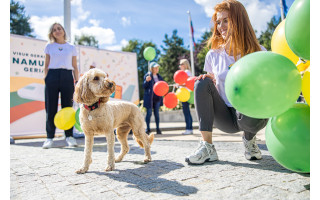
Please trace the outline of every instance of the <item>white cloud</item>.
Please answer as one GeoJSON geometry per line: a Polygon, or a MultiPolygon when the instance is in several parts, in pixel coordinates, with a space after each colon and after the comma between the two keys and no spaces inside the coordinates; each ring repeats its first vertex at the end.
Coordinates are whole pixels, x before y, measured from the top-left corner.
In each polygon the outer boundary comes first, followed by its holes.
{"type": "MultiPolygon", "coordinates": [[[[267,24],[273,16],[278,14],[278,10],[277,7],[280,1],[276,0],[263,1],[259,0],[240,0],[240,1],[245,7],[247,11],[252,25],[255,30],[257,30],[258,35],[267,28],[267,24]]],[[[202,6],[208,18],[211,18],[214,12],[214,9],[213,9],[216,4],[221,2],[221,0],[194,0],[196,3],[202,6]]]]}
{"type": "MultiPolygon", "coordinates": [[[[89,19],[90,26],[79,27],[80,23],[87,20],[87,19],[90,14],[90,12],[83,10],[82,5],[82,0],[72,0],[71,5],[76,7],[76,18],[72,19],[71,24],[71,43],[73,43],[75,35],[79,35],[83,34],[90,35],[94,36],[98,41],[100,47],[102,47],[115,44],[116,42],[115,32],[109,28],[100,27],[100,21],[95,19],[89,19]]],[[[34,30],[35,35],[40,39],[48,40],[48,32],[50,27],[53,23],[57,22],[64,25],[64,16],[55,16],[49,17],[45,16],[43,17],[35,16],[31,16],[30,21],[31,26],[34,30]]],[[[121,45],[120,48],[121,50],[121,45]]]]}
{"type": "Polygon", "coordinates": [[[115,34],[113,30],[109,28],[106,28],[95,26],[88,27],[86,26],[79,29],[75,29],[74,34],[79,35],[83,34],[90,35],[94,36],[98,41],[99,42],[99,46],[102,46],[114,44],[116,41],[116,39],[115,34]]]}
{"type": "Polygon", "coordinates": [[[34,30],[34,32],[38,39],[48,40],[48,34],[50,26],[54,23],[57,22],[63,25],[63,16],[59,16],[47,17],[48,16],[41,17],[35,16],[31,16],[30,18],[30,22],[31,26],[34,30]]]}
{"type": "Polygon", "coordinates": [[[129,42],[127,40],[123,39],[122,39],[119,45],[116,45],[106,46],[105,49],[115,51],[121,51],[122,47],[126,46],[129,42]]]}
{"type": "Polygon", "coordinates": [[[130,17],[126,18],[127,17],[122,17],[121,20],[121,24],[125,27],[131,25],[131,18],[130,17]]]}
{"type": "Polygon", "coordinates": [[[91,19],[90,18],[89,23],[92,24],[94,26],[99,26],[100,25],[100,21],[99,20],[91,19]]]}

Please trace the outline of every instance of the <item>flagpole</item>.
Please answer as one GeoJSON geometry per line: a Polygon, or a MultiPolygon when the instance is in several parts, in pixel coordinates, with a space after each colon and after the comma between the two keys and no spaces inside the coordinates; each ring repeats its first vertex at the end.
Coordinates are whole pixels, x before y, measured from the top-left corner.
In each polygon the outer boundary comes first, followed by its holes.
{"type": "Polygon", "coordinates": [[[193,53],[193,42],[192,37],[191,22],[191,15],[190,11],[187,11],[188,15],[189,22],[189,26],[190,32],[189,30],[190,44],[190,57],[192,72],[192,76],[195,76],[194,62],[193,53]]]}
{"type": "Polygon", "coordinates": [[[71,5],[70,0],[64,0],[64,26],[66,33],[68,37],[68,41],[71,42],[71,5]]]}
{"type": "Polygon", "coordinates": [[[282,0],[280,0],[280,4],[281,16],[281,21],[283,21],[285,19],[284,14],[284,9],[282,0]]]}

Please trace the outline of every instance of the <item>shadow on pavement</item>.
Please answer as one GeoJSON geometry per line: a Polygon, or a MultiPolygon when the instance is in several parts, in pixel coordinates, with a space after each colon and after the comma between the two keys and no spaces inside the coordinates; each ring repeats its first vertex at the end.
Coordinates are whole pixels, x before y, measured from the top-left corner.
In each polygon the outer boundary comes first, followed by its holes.
{"type": "MultiPolygon", "coordinates": [[[[198,189],[196,187],[183,185],[177,181],[173,180],[168,180],[159,176],[166,174],[170,172],[184,167],[182,164],[174,162],[163,160],[155,160],[147,164],[142,164],[136,161],[132,163],[139,165],[143,165],[141,167],[132,169],[116,170],[112,172],[100,172],[90,171],[86,173],[95,173],[98,175],[105,175],[113,180],[121,182],[125,182],[129,184],[127,187],[141,190],[145,192],[162,193],[171,194],[177,196],[186,196],[192,194],[197,193],[198,189]]],[[[129,160],[125,162],[130,162],[129,160]]]]}
{"type": "Polygon", "coordinates": [[[300,173],[294,172],[285,168],[275,161],[273,157],[269,155],[262,155],[262,159],[260,160],[254,160],[250,161],[254,164],[238,162],[234,162],[226,160],[223,160],[219,159],[218,161],[212,162],[207,162],[202,165],[190,165],[196,167],[200,167],[204,165],[229,165],[235,167],[241,167],[255,169],[265,170],[283,173],[287,173],[290,174],[295,173],[305,177],[310,177],[310,174],[308,173],[300,173]]]}
{"type": "MultiPolygon", "coordinates": [[[[55,148],[59,148],[67,150],[79,151],[84,152],[84,138],[78,138],[77,140],[78,146],[76,147],[68,147],[66,141],[62,139],[58,139],[54,140],[53,149],[55,148]]],[[[106,138],[104,137],[95,137],[94,139],[93,152],[107,152],[107,147],[106,138]]],[[[43,141],[38,141],[19,143],[14,144],[14,145],[21,146],[38,147],[42,149],[43,142],[46,139],[43,139],[43,141]]],[[[136,145],[133,145],[129,144],[130,150],[128,154],[135,154],[144,155],[144,149],[139,147],[137,143],[134,144],[136,145]]],[[[114,148],[115,153],[119,153],[121,149],[121,147],[120,143],[118,143],[116,138],[116,142],[114,148]]],[[[151,154],[156,154],[156,152],[151,150],[151,154]]],[[[128,138],[128,140],[133,140],[129,138],[128,138]]],[[[47,150],[50,151],[50,149],[47,150]]]]}

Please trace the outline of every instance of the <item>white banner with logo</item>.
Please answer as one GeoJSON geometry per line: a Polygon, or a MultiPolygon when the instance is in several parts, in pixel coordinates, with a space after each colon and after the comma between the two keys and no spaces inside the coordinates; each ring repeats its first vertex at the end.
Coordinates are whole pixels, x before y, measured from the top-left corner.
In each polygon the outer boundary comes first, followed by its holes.
{"type": "MultiPolygon", "coordinates": [[[[10,38],[10,132],[11,136],[33,136],[46,134],[45,127],[46,117],[44,99],[44,66],[45,56],[44,51],[47,41],[35,39],[27,37],[15,35],[11,35],[10,38]]],[[[76,46],[78,55],[77,58],[80,75],[89,70],[91,64],[104,71],[108,74],[110,79],[116,82],[116,91],[112,96],[111,100],[119,99],[132,102],[138,105],[139,101],[138,70],[137,69],[137,58],[135,53],[109,51],[90,47],[80,46],[76,46]]],[[[56,133],[62,133],[62,130],[57,129],[56,133]]],[[[57,109],[61,110],[60,103],[57,109]]],[[[73,107],[77,108],[77,104],[73,107]]]]}

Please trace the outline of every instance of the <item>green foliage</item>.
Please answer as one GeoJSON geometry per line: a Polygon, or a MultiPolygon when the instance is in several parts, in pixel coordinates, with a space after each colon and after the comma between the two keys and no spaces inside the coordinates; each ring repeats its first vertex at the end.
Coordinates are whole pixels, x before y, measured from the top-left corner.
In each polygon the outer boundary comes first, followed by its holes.
{"type": "Polygon", "coordinates": [[[32,37],[35,37],[31,34],[33,31],[33,29],[31,28],[29,23],[30,17],[25,14],[25,9],[24,5],[20,4],[19,2],[15,2],[12,0],[10,2],[10,33],[20,35],[32,37]]]}
{"type": "Polygon", "coordinates": [[[267,23],[267,30],[262,32],[258,39],[259,43],[263,46],[269,51],[271,50],[271,41],[273,33],[275,29],[281,21],[280,20],[280,16],[278,20],[277,20],[275,16],[271,18],[270,22],[267,23]]]}
{"type": "Polygon", "coordinates": [[[143,90],[144,92],[143,85],[143,78],[145,74],[149,71],[148,68],[148,61],[144,59],[143,52],[146,47],[153,47],[156,51],[156,56],[154,60],[152,61],[157,61],[160,53],[160,52],[159,48],[158,50],[155,44],[151,42],[146,42],[139,40],[134,39],[129,41],[128,45],[122,48],[122,51],[129,52],[133,52],[137,54],[138,77],[139,79],[139,96],[140,100],[143,99],[143,90]]]}
{"type": "Polygon", "coordinates": [[[99,46],[98,42],[94,36],[82,34],[81,36],[77,36],[76,34],[75,38],[74,43],[76,45],[81,45],[94,47],[98,48],[99,46]]]}
{"type": "Polygon", "coordinates": [[[165,39],[163,40],[164,46],[161,46],[162,50],[163,48],[163,53],[160,58],[159,63],[161,67],[160,66],[159,72],[167,83],[169,84],[174,82],[173,80],[173,76],[176,71],[179,70],[179,61],[181,58],[185,58],[188,51],[183,47],[184,42],[182,38],[180,38],[177,34],[177,30],[174,30],[171,37],[168,37],[167,33],[166,35],[165,33],[165,39]]]}
{"type": "Polygon", "coordinates": [[[194,74],[196,75],[204,74],[203,69],[205,63],[205,59],[206,55],[209,50],[210,49],[206,47],[207,43],[207,41],[210,37],[212,33],[211,31],[205,31],[201,37],[200,44],[197,44],[196,52],[197,64],[195,68],[196,73],[194,74]]]}

